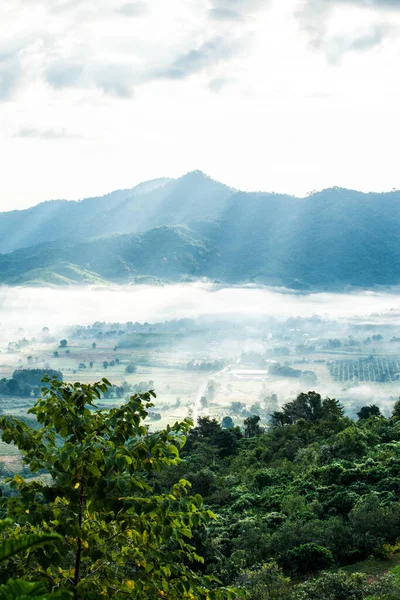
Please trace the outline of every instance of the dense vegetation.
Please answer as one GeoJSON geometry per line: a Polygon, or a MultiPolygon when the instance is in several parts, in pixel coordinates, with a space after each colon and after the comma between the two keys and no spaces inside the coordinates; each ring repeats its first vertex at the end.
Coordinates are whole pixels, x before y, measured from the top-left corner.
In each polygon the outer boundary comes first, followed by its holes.
{"type": "Polygon", "coordinates": [[[61,381],[63,377],[61,372],[53,369],[16,369],[10,379],[4,378],[0,379],[0,395],[6,395],[24,397],[37,397],[41,391],[43,377],[46,375],[57,378],[61,381]]]}
{"type": "MultiPolygon", "coordinates": [[[[3,507],[18,526],[8,530],[8,539],[21,540],[21,535],[58,534],[60,542],[48,547],[27,547],[24,555],[10,558],[0,572],[5,585],[10,577],[37,581],[49,591],[64,592],[74,598],[96,599],[101,597],[126,598],[203,598],[212,599],[233,598],[237,594],[232,590],[222,587],[215,577],[203,574],[195,565],[204,562],[191,540],[193,528],[203,527],[215,517],[210,510],[203,508],[201,496],[188,494],[189,483],[183,479],[177,480],[163,492],[155,492],[152,476],[179,461],[179,450],[191,425],[187,421],[150,435],[142,422],[151,406],[152,393],[139,394],[128,399],[121,407],[108,410],[97,409],[95,402],[111,387],[107,379],[95,384],[67,384],[54,377],[42,391],[43,395],[29,412],[36,418],[40,427],[31,427],[26,421],[7,416],[0,418],[3,442],[15,444],[22,452],[25,462],[33,473],[46,471],[50,476],[50,480],[28,479],[16,475],[10,485],[18,492],[3,501],[3,507]]],[[[9,598],[27,598],[10,593],[9,598]]]]}
{"type": "MultiPolygon", "coordinates": [[[[123,598],[228,598],[243,594],[252,600],[394,600],[400,598],[399,568],[385,574],[356,572],[348,566],[374,557],[380,564],[382,573],[396,564],[400,545],[400,400],[394,407],[392,417],[384,418],[376,405],[361,408],[357,422],[346,417],[340,403],[315,392],[304,393],[271,414],[270,425],[265,431],[257,415],[248,416],[241,430],[228,415],[221,423],[201,416],[193,429],[188,421],[151,434],[143,424],[151,405],[152,392],[140,393],[126,400],[122,407],[105,410],[96,409],[96,401],[107,394],[111,384],[106,380],[93,385],[67,384],[56,378],[46,383],[42,396],[29,412],[38,422],[6,416],[0,418],[3,441],[18,446],[31,473],[49,473],[50,479],[13,477],[2,501],[3,513],[17,525],[5,527],[6,540],[21,540],[23,535],[57,534],[64,541],[24,548],[19,555],[10,556],[0,569],[0,594],[9,579],[38,582],[45,598],[51,591],[84,599],[104,597],[123,598]]],[[[10,592],[5,598],[18,598],[10,592]]]]}
{"type": "Polygon", "coordinates": [[[400,259],[399,229],[400,217],[399,191],[382,194],[367,194],[339,188],[331,188],[304,198],[296,198],[290,195],[239,192],[212,180],[198,171],[176,180],[166,179],[147,183],[130,190],[122,190],[103,197],[76,202],[57,201],[44,203],[30,209],[0,214],[0,264],[1,282],[13,284],[59,284],[76,282],[131,281],[174,281],[204,277],[228,283],[254,282],[274,284],[297,288],[341,288],[346,284],[366,287],[382,284],[397,284],[400,259]]]}
{"type": "MultiPolygon", "coordinates": [[[[344,416],[342,408],[335,399],[323,399],[315,392],[303,394],[272,415],[271,426],[266,432],[260,428],[256,417],[247,418],[243,432],[237,428],[224,429],[218,422],[201,417],[197,426],[191,430],[182,453],[183,462],[159,476],[160,490],[169,483],[171,477],[185,477],[193,483],[193,491],[202,495],[207,505],[218,514],[218,518],[197,540],[205,559],[205,571],[216,575],[226,584],[241,581],[257,587],[254,598],[311,598],[321,600],[328,598],[361,598],[377,592],[367,588],[365,578],[358,581],[366,589],[350,592],[354,577],[335,573],[337,569],[372,557],[382,558],[397,553],[400,535],[400,408],[397,404],[390,419],[381,416],[377,407],[364,407],[357,422],[344,416]],[[298,580],[328,569],[331,573],[295,589],[290,584],[284,594],[285,576],[298,580]],[[280,591],[268,596],[267,582],[275,581],[280,591]],[[329,596],[326,590],[336,586],[343,592],[329,596]]],[[[388,583],[389,579],[371,581],[375,585],[388,583]]]]}

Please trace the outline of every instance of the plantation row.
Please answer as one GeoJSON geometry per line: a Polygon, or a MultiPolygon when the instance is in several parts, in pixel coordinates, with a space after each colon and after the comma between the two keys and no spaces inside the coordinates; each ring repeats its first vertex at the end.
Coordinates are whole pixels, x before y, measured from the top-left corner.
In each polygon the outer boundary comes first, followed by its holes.
{"type": "Polygon", "coordinates": [[[399,380],[400,374],[400,362],[397,358],[381,356],[376,357],[362,358],[355,360],[344,360],[328,361],[327,366],[334,381],[343,382],[357,379],[361,382],[386,382],[399,380]]]}

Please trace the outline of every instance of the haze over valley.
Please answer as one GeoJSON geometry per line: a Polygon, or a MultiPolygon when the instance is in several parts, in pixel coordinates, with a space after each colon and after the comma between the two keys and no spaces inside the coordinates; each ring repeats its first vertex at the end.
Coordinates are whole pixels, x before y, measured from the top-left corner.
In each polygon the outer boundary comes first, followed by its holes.
{"type": "MultiPolygon", "coordinates": [[[[400,298],[397,292],[301,293],[283,289],[252,286],[225,286],[199,282],[165,285],[26,287],[0,287],[0,376],[9,381],[22,369],[52,370],[62,373],[63,378],[91,382],[105,375],[119,388],[109,394],[106,406],[118,405],[129,390],[154,387],[159,396],[154,427],[174,422],[178,418],[208,416],[219,419],[230,414],[239,425],[252,413],[259,415],[263,424],[268,424],[271,413],[304,390],[318,389],[320,393],[339,399],[351,417],[366,403],[378,403],[383,413],[389,414],[398,394],[400,375],[400,298]]],[[[22,392],[3,395],[3,409],[24,414],[30,405],[29,395],[36,393],[33,387],[22,392]]]]}

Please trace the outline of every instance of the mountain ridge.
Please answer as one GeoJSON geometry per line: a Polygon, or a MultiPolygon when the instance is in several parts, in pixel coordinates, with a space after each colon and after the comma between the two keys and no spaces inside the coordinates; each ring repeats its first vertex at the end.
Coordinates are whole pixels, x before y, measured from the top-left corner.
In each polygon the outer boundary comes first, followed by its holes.
{"type": "Polygon", "coordinates": [[[368,287],[400,284],[400,192],[366,193],[335,187],[302,198],[284,194],[239,191],[214,180],[197,170],[176,179],[162,178],[139,184],[133,188],[79,201],[51,201],[23,211],[0,212],[0,283],[11,284],[33,281],[54,282],[59,275],[63,283],[93,281],[134,282],[143,277],[153,277],[166,281],[181,281],[200,277],[229,284],[252,283],[280,285],[302,289],[339,289],[344,286],[368,287]],[[38,280],[37,269],[42,269],[38,280]]]}

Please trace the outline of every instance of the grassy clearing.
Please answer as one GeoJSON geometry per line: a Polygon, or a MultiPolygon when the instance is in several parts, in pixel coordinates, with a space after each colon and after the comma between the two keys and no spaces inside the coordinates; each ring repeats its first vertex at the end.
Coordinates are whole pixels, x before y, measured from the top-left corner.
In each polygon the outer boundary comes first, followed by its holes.
{"type": "Polygon", "coordinates": [[[366,574],[373,577],[381,575],[391,570],[396,571],[396,574],[400,576],[400,552],[398,552],[388,559],[382,559],[372,558],[340,568],[342,570],[349,574],[358,572],[366,574]]]}

